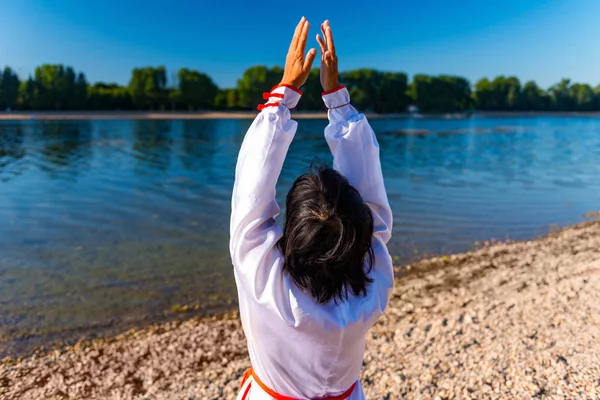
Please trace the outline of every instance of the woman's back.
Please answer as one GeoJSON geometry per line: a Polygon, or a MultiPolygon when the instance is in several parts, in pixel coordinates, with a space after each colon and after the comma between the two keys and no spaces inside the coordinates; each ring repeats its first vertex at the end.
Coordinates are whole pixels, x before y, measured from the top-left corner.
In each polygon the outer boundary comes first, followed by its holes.
{"type": "Polygon", "coordinates": [[[320,42],[323,55],[322,64],[323,99],[328,111],[329,124],[325,130],[325,137],[333,156],[333,168],[323,168],[299,177],[288,194],[285,227],[280,229],[275,220],[280,210],[275,198],[275,186],[288,150],[296,132],[297,123],[290,119],[290,109],[296,106],[302,93],[297,89],[306,79],[312,61],[303,63],[308,23],[303,19],[298,26],[288,54],[283,83],[265,95],[266,104],[259,106],[260,112],[247,132],[239,154],[232,200],[231,233],[230,248],[238,292],[241,321],[247,338],[252,367],[242,386],[238,399],[298,399],[303,398],[364,399],[359,377],[364,355],[366,332],[382,314],[388,302],[394,281],[391,258],[386,247],[391,235],[392,215],[383,181],[377,140],[366,118],[350,105],[349,92],[337,83],[337,58],[332,58],[333,39],[327,22],[322,27],[328,43],[320,42]]]}
{"type": "MultiPolygon", "coordinates": [[[[282,256],[276,247],[273,251],[274,264],[268,277],[265,290],[258,300],[240,291],[240,314],[254,371],[266,385],[278,392],[296,398],[315,398],[342,393],[353,384],[359,376],[364,355],[366,332],[382,314],[387,302],[392,283],[385,277],[374,277],[374,282],[369,288],[366,296],[349,296],[346,301],[336,303],[332,301],[324,305],[317,302],[297,287],[282,271],[282,256]]],[[[391,268],[391,261],[384,246],[378,246],[376,256],[377,265],[374,271],[391,268]]]]}

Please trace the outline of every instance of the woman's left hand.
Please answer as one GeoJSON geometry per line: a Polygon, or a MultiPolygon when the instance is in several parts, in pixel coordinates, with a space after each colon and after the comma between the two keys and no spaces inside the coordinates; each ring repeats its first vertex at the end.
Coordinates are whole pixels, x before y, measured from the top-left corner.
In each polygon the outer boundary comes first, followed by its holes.
{"type": "Polygon", "coordinates": [[[305,83],[309,74],[317,53],[316,49],[311,48],[305,58],[305,51],[309,28],[310,24],[303,16],[294,33],[286,59],[284,74],[281,83],[283,85],[288,85],[298,89],[305,83]]]}

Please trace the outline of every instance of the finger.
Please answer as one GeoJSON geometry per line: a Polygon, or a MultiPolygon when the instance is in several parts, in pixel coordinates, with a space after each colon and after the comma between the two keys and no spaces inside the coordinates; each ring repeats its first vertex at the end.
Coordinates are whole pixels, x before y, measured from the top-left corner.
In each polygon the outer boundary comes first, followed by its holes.
{"type": "Polygon", "coordinates": [[[333,60],[333,56],[331,52],[329,50],[325,52],[323,59],[325,63],[325,65],[329,67],[333,65],[332,60],[333,60]]]}
{"type": "Polygon", "coordinates": [[[305,17],[303,16],[295,29],[294,34],[292,40],[290,44],[290,50],[296,49],[298,40],[299,37],[305,21],[305,17]]]}
{"type": "Polygon", "coordinates": [[[313,48],[311,48],[306,57],[303,68],[304,71],[308,71],[310,70],[315,59],[317,54],[317,50],[313,48]]]}
{"type": "Polygon", "coordinates": [[[310,23],[307,21],[305,21],[300,35],[299,40],[297,47],[297,51],[301,54],[304,54],[305,52],[307,39],[309,27],[310,27],[310,23]]]}
{"type": "Polygon", "coordinates": [[[334,55],[336,54],[335,47],[332,34],[331,28],[328,21],[326,21],[327,25],[326,26],[326,35],[328,51],[329,49],[334,55]]]}
{"type": "Polygon", "coordinates": [[[322,24],[321,25],[321,29],[323,41],[325,45],[326,50],[329,50],[326,33],[326,27],[328,23],[328,21],[326,21],[322,24]]]}
{"type": "Polygon", "coordinates": [[[319,44],[321,52],[321,54],[323,54],[327,51],[326,49],[326,45],[324,41],[318,33],[316,36],[318,44],[319,44]]]}

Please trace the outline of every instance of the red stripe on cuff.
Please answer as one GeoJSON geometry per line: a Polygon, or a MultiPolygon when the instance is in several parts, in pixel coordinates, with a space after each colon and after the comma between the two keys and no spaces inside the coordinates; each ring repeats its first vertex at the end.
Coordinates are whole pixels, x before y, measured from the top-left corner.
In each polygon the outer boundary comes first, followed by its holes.
{"type": "Polygon", "coordinates": [[[266,100],[267,100],[272,97],[277,98],[283,99],[284,97],[284,95],[283,94],[273,93],[272,93],[267,92],[263,93],[263,99],[266,100]]]}
{"type": "Polygon", "coordinates": [[[338,86],[338,87],[328,91],[322,92],[322,96],[323,96],[334,93],[345,88],[347,86],[343,85],[338,86]]]}
{"type": "Polygon", "coordinates": [[[294,91],[300,95],[304,94],[303,93],[303,92],[299,90],[299,89],[287,84],[280,84],[276,86],[270,91],[272,91],[279,87],[285,87],[290,89],[294,91]]]}
{"type": "Polygon", "coordinates": [[[261,111],[265,108],[274,106],[278,106],[282,103],[277,102],[276,103],[272,103],[260,104],[257,106],[257,110],[261,111]]]}

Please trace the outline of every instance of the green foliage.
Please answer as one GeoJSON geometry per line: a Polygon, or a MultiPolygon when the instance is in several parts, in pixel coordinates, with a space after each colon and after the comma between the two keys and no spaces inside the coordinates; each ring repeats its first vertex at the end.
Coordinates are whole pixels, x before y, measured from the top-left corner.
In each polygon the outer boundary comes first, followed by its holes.
{"type": "Polygon", "coordinates": [[[574,111],[593,111],[597,109],[597,102],[596,95],[590,85],[586,84],[574,84],[569,88],[570,96],[573,100],[574,104],[574,111]]]}
{"type": "Polygon", "coordinates": [[[570,79],[562,79],[560,83],[554,85],[548,90],[549,94],[551,103],[551,109],[555,111],[573,111],[574,107],[574,100],[571,96],[570,83],[570,79]]]}
{"type": "Polygon", "coordinates": [[[342,73],[339,80],[345,84],[350,94],[353,104],[358,108],[367,111],[373,111],[375,102],[378,97],[378,90],[380,83],[380,72],[370,69],[360,69],[342,73]]]}
{"type": "Polygon", "coordinates": [[[274,86],[280,82],[283,75],[283,70],[279,67],[268,68],[265,66],[256,66],[250,68],[245,71],[242,77],[237,84],[237,98],[239,107],[247,109],[255,108],[257,104],[263,103],[262,95],[265,91],[269,91],[274,86]]]}
{"type": "Polygon", "coordinates": [[[474,96],[478,109],[485,111],[516,111],[520,110],[531,111],[596,111],[600,109],[599,90],[594,91],[589,84],[571,84],[570,79],[565,79],[549,88],[547,92],[540,89],[534,81],[529,81],[522,88],[517,77],[508,77],[500,76],[491,81],[484,78],[476,83],[474,96]]]}
{"type": "MultiPolygon", "coordinates": [[[[176,75],[176,86],[168,86],[166,69],[162,67],[134,68],[128,86],[102,83],[88,85],[85,75],[68,66],[44,64],[36,68],[34,75],[23,81],[8,66],[0,71],[0,109],[43,110],[196,110],[217,109],[221,110],[252,109],[264,101],[261,95],[280,82],[283,72],[280,67],[255,66],[246,70],[235,88],[219,89],[210,76],[199,71],[181,68],[176,75]]],[[[565,78],[545,91],[532,80],[522,85],[517,77],[498,76],[492,80],[484,78],[471,87],[469,81],[462,77],[442,75],[437,76],[415,75],[410,83],[406,74],[401,72],[383,72],[371,69],[358,69],[340,73],[340,82],[346,85],[351,95],[353,105],[362,111],[371,111],[381,113],[405,113],[410,105],[417,106],[422,113],[439,113],[468,112],[473,109],[485,111],[600,111],[600,84],[594,88],[587,84],[574,83],[565,78]]],[[[302,89],[304,95],[297,107],[301,110],[325,110],[321,98],[320,71],[314,67],[302,89]]]]}
{"type": "Polygon", "coordinates": [[[89,110],[129,110],[133,108],[132,98],[129,89],[115,84],[96,83],[95,85],[88,87],[87,94],[88,99],[87,101],[89,110]]]}
{"type": "Polygon", "coordinates": [[[415,75],[408,91],[411,98],[420,111],[426,113],[440,113],[459,112],[469,110],[472,106],[471,88],[469,83],[465,78],[443,75],[437,76],[415,75]]]}
{"type": "Polygon", "coordinates": [[[87,82],[84,73],[76,74],[72,67],[66,67],[61,64],[55,65],[46,64],[36,68],[33,81],[29,81],[24,89],[27,91],[26,95],[29,104],[32,109],[43,110],[80,110],[86,108],[87,94],[87,82]]]}
{"type": "Polygon", "coordinates": [[[521,87],[520,81],[515,77],[498,76],[491,83],[487,78],[482,79],[475,84],[475,92],[474,97],[478,109],[484,111],[515,111],[524,109],[521,87]]]}
{"type": "Polygon", "coordinates": [[[209,76],[203,73],[193,70],[183,68],[178,71],[179,93],[178,97],[180,102],[187,105],[189,109],[193,110],[213,108],[215,104],[215,99],[218,92],[218,88],[209,76]]]}
{"type": "MultiPolygon", "coordinates": [[[[176,110],[181,108],[185,108],[184,105],[183,98],[181,90],[177,89],[173,89],[168,91],[168,98],[171,108],[171,110],[176,110]]],[[[189,105],[188,108],[192,109],[192,105],[189,105]]]]}
{"type": "Polygon", "coordinates": [[[135,107],[139,109],[159,109],[164,110],[168,102],[168,93],[166,89],[167,81],[165,68],[161,66],[157,68],[150,67],[142,68],[137,68],[132,71],[132,76],[129,84],[129,88],[131,92],[132,101],[135,107]]]}
{"type": "Polygon", "coordinates": [[[408,86],[408,79],[405,73],[382,72],[380,81],[377,100],[374,107],[376,112],[387,113],[392,113],[405,112],[410,104],[410,99],[407,94],[408,86]]]}
{"type": "Polygon", "coordinates": [[[361,69],[340,73],[340,79],[347,87],[354,105],[359,109],[384,113],[399,112],[405,112],[409,104],[409,98],[406,91],[408,87],[406,74],[402,73],[382,72],[371,69],[361,69]]]}
{"type": "Polygon", "coordinates": [[[16,104],[18,99],[20,82],[18,76],[12,71],[10,67],[5,67],[0,76],[0,111],[9,108],[13,108],[16,104]]]}
{"type": "Polygon", "coordinates": [[[227,89],[226,92],[226,107],[229,108],[237,108],[239,104],[239,98],[238,91],[235,89],[227,89]]]}
{"type": "Polygon", "coordinates": [[[321,95],[323,90],[321,86],[320,79],[320,70],[317,68],[313,68],[310,72],[306,82],[302,87],[303,95],[301,100],[299,103],[297,108],[301,110],[324,110],[323,99],[322,101],[321,95]]]}
{"type": "Polygon", "coordinates": [[[220,110],[231,109],[238,109],[238,97],[236,89],[223,89],[219,90],[215,98],[215,108],[220,110]]]}
{"type": "Polygon", "coordinates": [[[22,81],[19,87],[19,94],[17,102],[18,108],[22,109],[27,110],[31,109],[34,102],[35,90],[35,82],[31,76],[25,81],[23,83],[22,81]]]}
{"type": "Polygon", "coordinates": [[[523,87],[522,92],[522,101],[523,109],[529,111],[536,111],[534,110],[544,111],[549,108],[549,98],[547,94],[540,88],[537,85],[534,81],[527,81],[523,87]]]}

